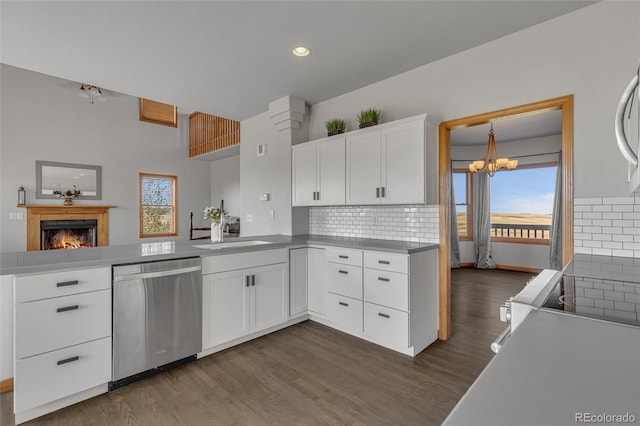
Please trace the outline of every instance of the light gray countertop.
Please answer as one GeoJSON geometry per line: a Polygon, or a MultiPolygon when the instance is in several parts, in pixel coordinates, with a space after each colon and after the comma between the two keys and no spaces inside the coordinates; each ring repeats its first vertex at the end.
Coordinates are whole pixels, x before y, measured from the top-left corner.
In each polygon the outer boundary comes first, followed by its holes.
{"type": "Polygon", "coordinates": [[[197,245],[208,244],[208,240],[185,240],[157,241],[126,245],[118,245],[70,250],[59,250],[0,253],[0,275],[31,273],[69,269],[105,266],[128,263],[172,259],[185,257],[218,255],[242,252],[311,245],[335,246],[348,248],[406,254],[438,248],[438,244],[406,242],[402,241],[337,237],[318,235],[301,235],[295,236],[269,235],[262,236],[234,238],[228,242],[257,240],[270,242],[270,244],[240,247],[232,247],[216,250],[209,250],[193,247],[197,245]]]}
{"type": "Polygon", "coordinates": [[[640,328],[575,316],[542,311],[533,311],[517,329],[463,397],[445,421],[443,425],[559,425],[574,425],[581,422],[576,420],[576,415],[630,415],[635,416],[635,422],[640,422],[640,328]]]}

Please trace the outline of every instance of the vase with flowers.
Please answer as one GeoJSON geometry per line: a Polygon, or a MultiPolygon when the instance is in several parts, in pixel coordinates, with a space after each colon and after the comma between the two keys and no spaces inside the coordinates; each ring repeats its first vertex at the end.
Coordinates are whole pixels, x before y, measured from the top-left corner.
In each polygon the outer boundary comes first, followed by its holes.
{"type": "Polygon", "coordinates": [[[226,218],[229,216],[227,211],[223,209],[208,206],[203,210],[205,219],[212,219],[211,230],[211,241],[215,243],[223,241],[223,229],[221,225],[222,218],[226,218]]]}
{"type": "Polygon", "coordinates": [[[77,185],[73,185],[72,187],[65,190],[61,189],[59,184],[54,188],[53,193],[56,197],[64,199],[64,205],[68,206],[73,205],[73,198],[80,196],[81,192],[77,185]]]}

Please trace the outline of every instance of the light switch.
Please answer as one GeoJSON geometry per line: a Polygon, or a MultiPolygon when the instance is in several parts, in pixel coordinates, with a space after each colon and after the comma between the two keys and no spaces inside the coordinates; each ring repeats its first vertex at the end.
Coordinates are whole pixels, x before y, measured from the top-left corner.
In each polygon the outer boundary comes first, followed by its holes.
{"type": "Polygon", "coordinates": [[[273,210],[270,210],[269,215],[270,218],[273,219],[275,218],[275,210],[271,209],[273,210]]]}
{"type": "Polygon", "coordinates": [[[269,201],[270,199],[270,194],[268,193],[264,193],[260,195],[259,198],[260,201],[269,201]]]}
{"type": "Polygon", "coordinates": [[[10,212],[9,215],[9,219],[12,220],[16,220],[17,218],[17,212],[10,212]]]}
{"type": "Polygon", "coordinates": [[[246,214],[245,218],[246,222],[250,223],[253,222],[253,215],[251,214],[246,214]]]}
{"type": "Polygon", "coordinates": [[[24,212],[17,212],[17,220],[24,220],[24,212]]]}

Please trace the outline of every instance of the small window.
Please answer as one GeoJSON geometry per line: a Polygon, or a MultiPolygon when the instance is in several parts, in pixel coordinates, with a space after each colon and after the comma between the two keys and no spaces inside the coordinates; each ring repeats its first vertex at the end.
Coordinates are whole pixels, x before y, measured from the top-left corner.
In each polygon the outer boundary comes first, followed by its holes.
{"type": "Polygon", "coordinates": [[[500,172],[491,178],[491,233],[493,241],[548,244],[549,240],[556,183],[557,163],[545,163],[532,165],[518,166],[517,170],[500,172]]]}
{"type": "Polygon", "coordinates": [[[471,173],[462,169],[455,169],[453,172],[453,181],[458,229],[458,234],[459,240],[472,240],[472,221],[471,217],[472,213],[471,200],[471,173]]]}
{"type": "Polygon", "coordinates": [[[149,174],[140,173],[139,177],[140,205],[140,238],[149,237],[172,236],[177,236],[176,223],[177,195],[177,176],[149,174]]]}

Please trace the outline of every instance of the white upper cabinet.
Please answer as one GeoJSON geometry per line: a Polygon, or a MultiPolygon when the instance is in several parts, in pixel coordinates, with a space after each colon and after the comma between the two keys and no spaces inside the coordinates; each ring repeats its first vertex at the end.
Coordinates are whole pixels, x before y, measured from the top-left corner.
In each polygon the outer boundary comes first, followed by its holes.
{"type": "Polygon", "coordinates": [[[325,205],[340,205],[345,203],[345,137],[325,139],[294,146],[292,150],[292,206],[325,205]]]}
{"type": "Polygon", "coordinates": [[[426,183],[426,141],[425,137],[426,115],[420,116],[385,124],[376,129],[371,128],[368,133],[360,133],[348,136],[346,141],[347,163],[346,173],[347,196],[346,205],[370,204],[395,204],[426,203],[425,187],[426,183]]]}
{"type": "Polygon", "coordinates": [[[346,204],[358,205],[359,204],[380,204],[381,158],[381,136],[379,131],[374,131],[369,133],[352,135],[347,137],[346,148],[347,176],[346,180],[347,196],[346,204]]]}
{"type": "Polygon", "coordinates": [[[397,204],[420,203],[426,202],[425,193],[425,123],[423,119],[399,124],[382,130],[381,135],[381,178],[380,182],[381,190],[380,203],[385,204],[397,204]]]}
{"type": "Polygon", "coordinates": [[[427,118],[427,113],[416,116],[349,132],[341,135],[292,146],[292,206],[403,204],[422,204],[428,201],[435,202],[436,194],[437,167],[436,160],[437,145],[435,127],[427,118]],[[428,149],[434,155],[428,156],[428,149]],[[432,183],[428,187],[427,178],[432,183]]]}

